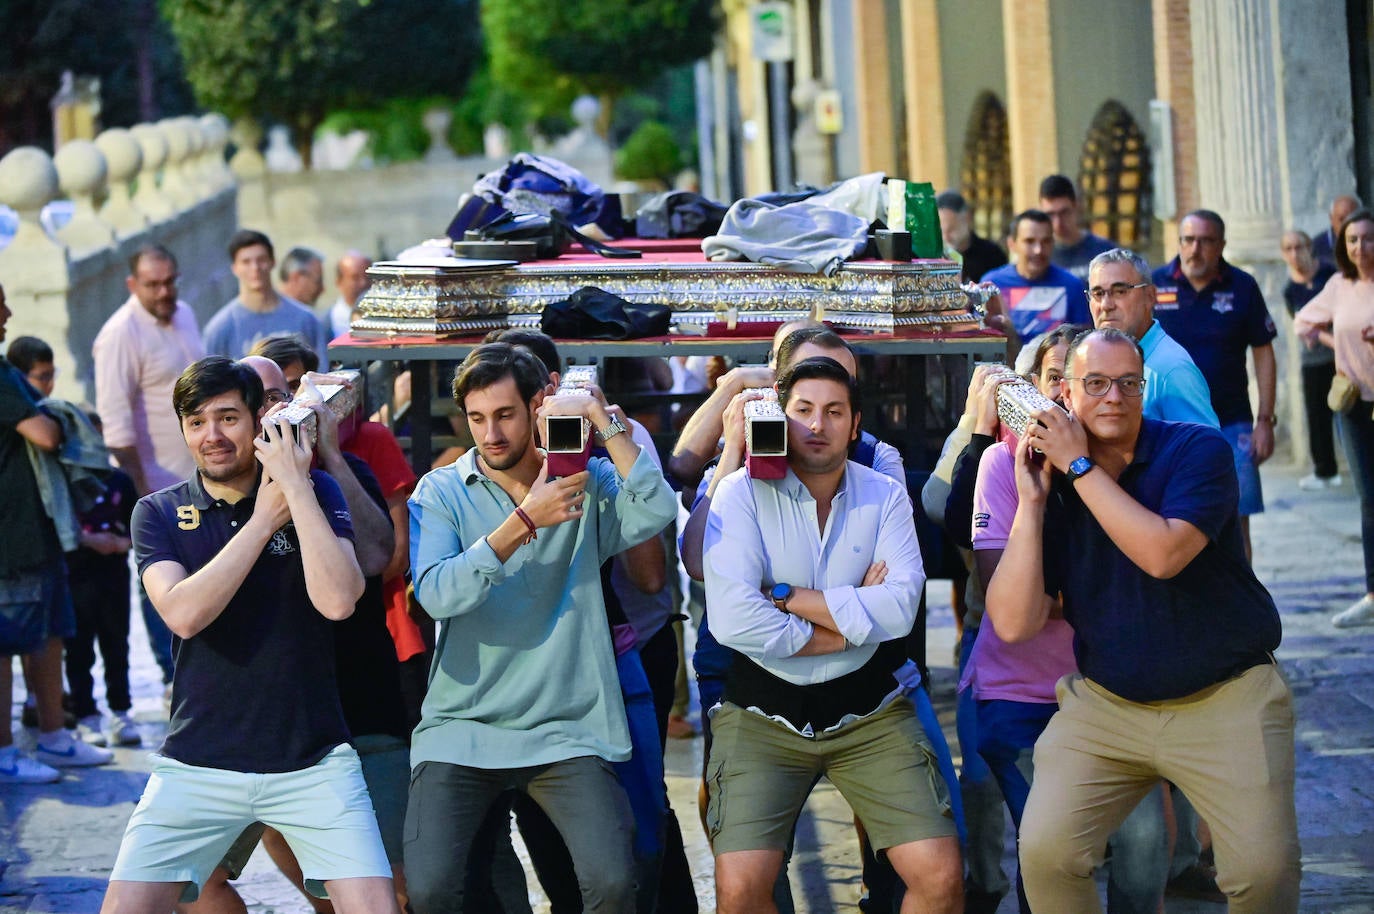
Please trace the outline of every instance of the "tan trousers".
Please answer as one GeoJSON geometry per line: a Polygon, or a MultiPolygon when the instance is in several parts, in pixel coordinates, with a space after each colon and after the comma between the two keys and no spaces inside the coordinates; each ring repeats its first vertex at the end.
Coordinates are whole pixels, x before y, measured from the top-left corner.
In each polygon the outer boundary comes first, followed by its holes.
{"type": "Polygon", "coordinates": [[[1211,826],[1220,889],[1230,897],[1229,912],[1297,912],[1301,870],[1294,795],[1294,719],[1291,693],[1277,666],[1265,664],[1186,698],[1149,704],[1126,701],[1078,674],[1065,677],[1056,686],[1060,707],[1037,742],[1034,753],[1035,776],[1020,831],[1020,861],[1027,897],[1034,912],[1086,914],[1102,910],[1092,872],[1102,863],[1107,838],[1161,777],[1179,787],[1211,826]]]}

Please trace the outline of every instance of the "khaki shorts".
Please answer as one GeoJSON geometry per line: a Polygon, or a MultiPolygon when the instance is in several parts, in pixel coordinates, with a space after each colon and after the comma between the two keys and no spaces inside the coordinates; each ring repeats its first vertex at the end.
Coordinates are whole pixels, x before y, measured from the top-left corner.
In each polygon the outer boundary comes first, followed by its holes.
{"type": "Polygon", "coordinates": [[[786,850],[798,815],[815,782],[823,775],[829,778],[864,825],[874,848],[879,850],[929,838],[953,837],[957,834],[946,786],[910,701],[902,697],[875,714],[809,739],[780,723],[726,702],[712,716],[714,740],[707,768],[708,805],[707,826],[714,854],[746,850],[786,850]]]}
{"type": "Polygon", "coordinates": [[[244,831],[258,821],[281,831],[300,863],[308,892],[324,898],[324,883],[332,879],[392,876],[355,749],[342,744],[313,766],[299,771],[269,774],[246,773],[188,765],[157,755],[145,791],[130,819],[110,879],[114,881],[188,883],[181,901],[195,901],[203,884],[234,844],[250,839],[244,831]]]}

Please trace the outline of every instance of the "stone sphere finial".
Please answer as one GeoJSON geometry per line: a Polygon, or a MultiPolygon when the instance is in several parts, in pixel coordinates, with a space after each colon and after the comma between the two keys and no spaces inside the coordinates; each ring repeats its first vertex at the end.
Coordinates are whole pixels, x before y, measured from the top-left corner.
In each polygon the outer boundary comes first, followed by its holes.
{"type": "Polygon", "coordinates": [[[155,127],[162,135],[166,141],[168,149],[168,164],[178,166],[189,154],[191,141],[188,135],[174,119],[169,118],[159,122],[155,127]]]}
{"type": "Polygon", "coordinates": [[[222,149],[227,144],[229,137],[229,122],[225,116],[216,112],[212,112],[201,117],[199,123],[206,136],[210,147],[222,149]]]}
{"type": "Polygon", "coordinates": [[[111,183],[126,182],[136,176],[142,165],[142,151],[140,145],[130,132],[123,128],[112,128],[102,132],[95,140],[95,144],[104,156],[108,170],[108,178],[111,183]]]}
{"type": "Polygon", "coordinates": [[[144,170],[154,171],[162,167],[168,159],[168,143],[162,132],[152,124],[140,124],[130,129],[130,133],[138,143],[142,153],[144,170]]]}
{"type": "Polygon", "coordinates": [[[63,143],[52,160],[59,174],[59,185],[62,191],[74,198],[94,196],[105,183],[108,171],[105,157],[95,143],[85,140],[71,140],[63,143]]]}
{"type": "Polygon", "coordinates": [[[43,150],[36,147],[17,147],[0,160],[0,202],[5,204],[20,212],[35,212],[57,197],[59,187],[58,172],[50,156],[43,150]]]}
{"type": "Polygon", "coordinates": [[[574,122],[586,129],[593,129],[600,114],[601,106],[600,101],[593,95],[582,95],[575,99],[571,107],[571,112],[574,122]]]}

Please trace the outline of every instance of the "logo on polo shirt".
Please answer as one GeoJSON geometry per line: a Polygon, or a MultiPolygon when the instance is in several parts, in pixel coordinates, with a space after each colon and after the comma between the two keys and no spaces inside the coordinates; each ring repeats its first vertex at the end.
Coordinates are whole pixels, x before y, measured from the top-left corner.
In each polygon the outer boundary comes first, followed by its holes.
{"type": "Polygon", "coordinates": [[[1156,291],[1156,310],[1178,310],[1179,306],[1178,302],[1177,287],[1158,287],[1156,291]]]}
{"type": "Polygon", "coordinates": [[[285,528],[275,531],[267,547],[267,552],[272,555],[279,556],[287,555],[296,551],[294,546],[286,535],[285,528]]]}
{"type": "Polygon", "coordinates": [[[990,514],[985,512],[975,513],[973,519],[973,526],[977,529],[988,529],[990,522],[990,514]]]}
{"type": "Polygon", "coordinates": [[[1227,292],[1219,291],[1215,293],[1212,308],[1216,312],[1220,314],[1226,314],[1234,311],[1234,292],[1227,292]]]}
{"type": "Polygon", "coordinates": [[[190,531],[198,529],[200,522],[200,517],[198,509],[193,505],[183,505],[176,508],[176,515],[178,519],[178,528],[185,531],[190,531]]]}

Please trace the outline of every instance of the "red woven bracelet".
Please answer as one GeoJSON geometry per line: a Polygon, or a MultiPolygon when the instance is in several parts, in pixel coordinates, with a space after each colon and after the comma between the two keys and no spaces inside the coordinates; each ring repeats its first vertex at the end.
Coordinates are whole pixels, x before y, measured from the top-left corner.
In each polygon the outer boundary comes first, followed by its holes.
{"type": "Polygon", "coordinates": [[[529,532],[528,536],[522,541],[522,545],[527,545],[537,539],[537,527],[528,515],[518,505],[515,509],[515,513],[520,520],[525,524],[529,532]]]}

